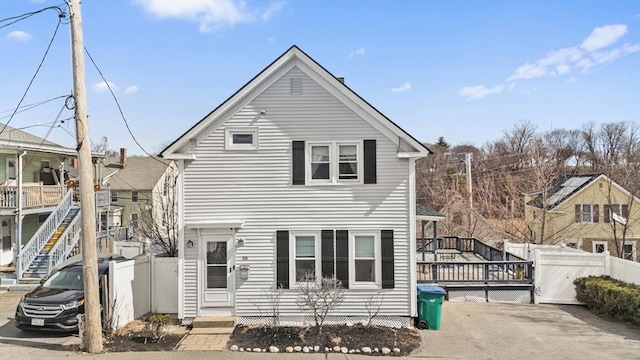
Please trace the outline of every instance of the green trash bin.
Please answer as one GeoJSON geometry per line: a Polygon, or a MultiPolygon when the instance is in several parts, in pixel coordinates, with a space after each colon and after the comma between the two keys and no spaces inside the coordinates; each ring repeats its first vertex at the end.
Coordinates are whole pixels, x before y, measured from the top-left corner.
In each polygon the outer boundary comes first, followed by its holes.
{"type": "Polygon", "coordinates": [[[446,292],[442,287],[431,285],[418,285],[417,288],[418,312],[417,327],[420,329],[426,329],[439,330],[441,326],[442,306],[446,292]]]}

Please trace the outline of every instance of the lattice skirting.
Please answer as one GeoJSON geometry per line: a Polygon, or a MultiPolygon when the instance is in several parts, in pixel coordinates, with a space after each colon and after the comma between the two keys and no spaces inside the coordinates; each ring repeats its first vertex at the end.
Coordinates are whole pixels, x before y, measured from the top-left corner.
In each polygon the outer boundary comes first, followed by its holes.
{"type": "Polygon", "coordinates": [[[195,318],[196,317],[186,317],[182,319],[181,324],[181,325],[185,326],[189,326],[192,325],[195,318]]]}
{"type": "Polygon", "coordinates": [[[493,290],[489,289],[485,290],[462,290],[448,289],[448,300],[451,302],[487,302],[510,303],[522,303],[527,304],[532,302],[531,292],[527,290],[493,290]]]}
{"type": "MultiPolygon", "coordinates": [[[[373,325],[392,327],[397,328],[409,326],[411,323],[411,317],[389,316],[379,316],[372,320],[373,325]]],[[[301,326],[314,324],[313,316],[303,315],[292,315],[286,316],[282,315],[279,319],[276,325],[279,326],[301,326]]],[[[331,324],[362,323],[366,323],[369,319],[365,316],[330,316],[324,321],[327,325],[331,324]]],[[[269,317],[249,316],[237,316],[237,324],[250,325],[274,325],[273,318],[269,317]]]]}

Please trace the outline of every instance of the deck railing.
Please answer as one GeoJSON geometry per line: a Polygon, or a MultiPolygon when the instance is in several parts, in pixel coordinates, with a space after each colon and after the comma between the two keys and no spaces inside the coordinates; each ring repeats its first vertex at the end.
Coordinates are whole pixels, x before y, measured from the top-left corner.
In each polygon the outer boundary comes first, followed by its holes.
{"type": "Polygon", "coordinates": [[[417,276],[418,282],[454,282],[477,283],[494,283],[533,284],[533,265],[531,261],[505,261],[445,262],[417,261],[417,276]]]}
{"type": "MultiPolygon", "coordinates": [[[[56,206],[62,199],[68,190],[65,186],[55,185],[50,185],[30,186],[26,185],[22,187],[22,208],[34,208],[56,206]]],[[[19,186],[0,186],[0,208],[9,208],[13,209],[18,207],[18,200],[19,186]]]]}
{"type": "Polygon", "coordinates": [[[418,253],[433,253],[435,261],[417,260],[417,276],[418,282],[450,282],[481,283],[485,284],[496,283],[525,284],[533,284],[533,262],[503,251],[487,244],[475,238],[471,238],[451,236],[423,239],[417,237],[418,253]],[[486,261],[438,261],[438,251],[454,250],[460,254],[473,253],[486,261]]]}

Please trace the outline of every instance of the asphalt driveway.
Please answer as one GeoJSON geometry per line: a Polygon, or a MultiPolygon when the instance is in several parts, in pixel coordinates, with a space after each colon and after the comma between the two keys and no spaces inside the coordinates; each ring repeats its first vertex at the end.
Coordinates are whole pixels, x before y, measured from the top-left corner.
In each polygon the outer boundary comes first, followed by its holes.
{"type": "Polygon", "coordinates": [[[640,329],[604,320],[592,314],[582,306],[562,305],[505,304],[491,303],[455,303],[445,302],[443,306],[442,325],[440,330],[421,330],[423,341],[421,348],[413,352],[411,357],[437,358],[492,359],[640,359],[640,329]]]}

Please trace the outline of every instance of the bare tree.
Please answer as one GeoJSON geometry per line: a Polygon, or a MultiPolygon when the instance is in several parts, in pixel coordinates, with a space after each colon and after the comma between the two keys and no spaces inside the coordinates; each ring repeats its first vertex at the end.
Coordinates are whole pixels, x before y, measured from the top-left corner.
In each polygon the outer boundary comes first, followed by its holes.
{"type": "Polygon", "coordinates": [[[156,252],[168,257],[178,257],[178,226],[177,222],[178,206],[176,192],[177,180],[175,163],[170,163],[165,173],[156,188],[152,193],[149,205],[141,210],[136,231],[138,235],[150,241],[150,245],[156,252]]]}
{"type": "Polygon", "coordinates": [[[299,307],[312,313],[317,334],[321,334],[323,325],[329,313],[337,307],[344,300],[344,288],[340,280],[324,277],[316,280],[315,274],[306,274],[297,286],[297,292],[298,294],[297,303],[299,307]]]}

